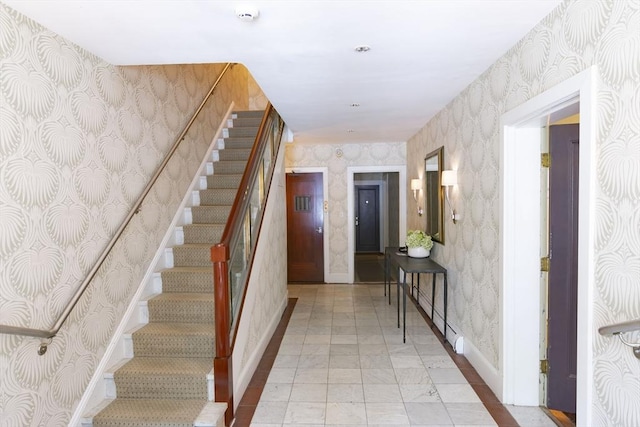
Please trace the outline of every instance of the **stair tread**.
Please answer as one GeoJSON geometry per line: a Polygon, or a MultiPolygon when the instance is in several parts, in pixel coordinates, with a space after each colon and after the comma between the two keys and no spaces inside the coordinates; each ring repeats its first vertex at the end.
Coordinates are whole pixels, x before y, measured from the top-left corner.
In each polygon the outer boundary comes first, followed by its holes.
{"type": "Polygon", "coordinates": [[[174,267],[163,270],[162,272],[168,272],[189,273],[208,273],[212,272],[211,267],[194,267],[176,266],[178,267],[174,267]]]}
{"type": "Polygon", "coordinates": [[[190,243],[186,243],[184,244],[175,246],[174,249],[179,248],[204,248],[210,248],[213,246],[210,244],[206,244],[190,243]]]}
{"type": "Polygon", "coordinates": [[[212,228],[210,227],[224,228],[226,225],[226,223],[194,223],[192,224],[187,224],[182,227],[185,228],[212,228]]]}
{"type": "Polygon", "coordinates": [[[174,426],[179,425],[192,426],[197,417],[208,402],[201,399],[115,399],[102,411],[93,418],[94,425],[114,425],[108,423],[123,423],[128,422],[136,426],[174,426]]]}
{"type": "Polygon", "coordinates": [[[215,331],[211,323],[190,323],[168,322],[151,322],[134,332],[134,334],[154,334],[177,335],[185,336],[188,335],[214,335],[215,331]]]}
{"type": "Polygon", "coordinates": [[[152,300],[159,301],[173,300],[174,301],[191,301],[195,302],[200,301],[213,301],[214,297],[213,292],[209,293],[193,292],[174,292],[172,293],[164,293],[154,296],[152,300]]]}
{"type": "Polygon", "coordinates": [[[160,357],[139,357],[133,358],[116,371],[116,376],[124,374],[129,374],[134,373],[138,375],[150,374],[163,376],[168,375],[180,375],[207,374],[211,372],[213,368],[213,357],[209,358],[160,357]]]}

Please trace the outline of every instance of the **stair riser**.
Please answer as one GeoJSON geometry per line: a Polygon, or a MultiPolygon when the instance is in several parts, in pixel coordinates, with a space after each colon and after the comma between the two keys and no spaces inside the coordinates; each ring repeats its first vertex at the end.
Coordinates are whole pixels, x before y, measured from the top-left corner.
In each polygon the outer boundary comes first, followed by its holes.
{"type": "Polygon", "coordinates": [[[251,150],[250,148],[238,148],[228,147],[223,150],[219,151],[219,162],[230,161],[247,161],[249,157],[251,150]]]}
{"type": "Polygon", "coordinates": [[[199,248],[176,246],[178,247],[173,248],[173,258],[174,266],[179,267],[212,267],[210,248],[206,247],[199,248]]]}
{"type": "Polygon", "coordinates": [[[264,115],[264,111],[260,110],[248,110],[246,111],[240,111],[234,112],[235,117],[240,119],[245,118],[257,118],[261,119],[264,115]]]}
{"type": "Polygon", "coordinates": [[[224,231],[224,225],[213,225],[201,224],[203,225],[190,226],[188,225],[183,227],[184,237],[184,242],[188,244],[192,243],[195,244],[214,244],[219,242],[224,231]]]}
{"type": "Polygon", "coordinates": [[[242,176],[241,174],[217,174],[217,175],[206,176],[206,189],[237,189],[240,183],[242,176]]]}
{"type": "Polygon", "coordinates": [[[235,128],[230,128],[228,129],[229,133],[229,137],[233,138],[236,137],[251,137],[255,138],[257,133],[258,129],[257,127],[245,127],[237,128],[233,127],[235,128]]]}
{"type": "Polygon", "coordinates": [[[171,270],[166,270],[161,273],[162,287],[162,293],[184,293],[188,292],[201,293],[213,292],[213,274],[212,270],[206,273],[195,272],[191,273],[185,272],[175,272],[171,270]]]}
{"type": "Polygon", "coordinates": [[[248,138],[237,137],[239,138],[225,138],[224,143],[225,149],[250,149],[254,146],[255,139],[247,137],[248,138]]]}
{"type": "Polygon", "coordinates": [[[237,161],[233,160],[235,161],[230,161],[218,162],[214,164],[214,174],[242,174],[246,167],[246,161],[237,161]]]}
{"type": "Polygon", "coordinates": [[[254,117],[256,118],[248,117],[239,117],[233,120],[233,128],[246,127],[251,127],[256,129],[256,132],[259,127],[261,123],[262,116],[258,117],[254,117]]]}
{"type": "Polygon", "coordinates": [[[228,205],[232,205],[235,199],[237,191],[236,189],[209,189],[205,190],[199,190],[200,205],[203,206],[228,205]]]}
{"type": "Polygon", "coordinates": [[[151,322],[193,323],[210,323],[214,328],[214,302],[212,297],[210,301],[157,301],[151,300],[148,302],[149,318],[151,322]]]}
{"type": "Polygon", "coordinates": [[[169,376],[155,375],[134,374],[129,372],[125,375],[119,375],[117,371],[114,376],[118,398],[147,399],[169,399],[179,397],[181,399],[207,399],[207,382],[205,374],[197,377],[182,375],[173,375],[169,376]]]}
{"type": "Polygon", "coordinates": [[[202,224],[206,223],[213,224],[225,224],[230,212],[231,207],[229,204],[224,206],[199,206],[191,208],[192,222],[195,224],[202,224]]]}
{"type": "Polygon", "coordinates": [[[213,333],[209,336],[197,336],[193,337],[187,336],[169,336],[158,334],[138,335],[134,332],[133,337],[134,357],[195,357],[199,358],[206,357],[212,357],[215,353],[215,346],[213,333]]]}

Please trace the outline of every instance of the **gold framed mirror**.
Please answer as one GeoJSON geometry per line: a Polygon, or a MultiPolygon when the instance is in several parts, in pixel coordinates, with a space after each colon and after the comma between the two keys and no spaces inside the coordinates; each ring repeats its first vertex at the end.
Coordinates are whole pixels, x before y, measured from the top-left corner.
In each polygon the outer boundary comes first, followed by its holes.
{"type": "Polygon", "coordinates": [[[441,184],[441,174],[443,169],[444,159],[444,147],[440,147],[425,156],[425,209],[426,227],[425,232],[431,236],[434,241],[444,244],[444,224],[443,219],[444,199],[443,190],[441,184]]]}

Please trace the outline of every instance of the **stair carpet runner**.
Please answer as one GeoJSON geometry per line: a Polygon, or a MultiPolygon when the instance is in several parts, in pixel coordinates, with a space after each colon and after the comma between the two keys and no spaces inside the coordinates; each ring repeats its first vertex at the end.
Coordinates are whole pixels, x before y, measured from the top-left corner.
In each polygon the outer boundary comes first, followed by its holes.
{"type": "Polygon", "coordinates": [[[207,176],[207,188],[199,191],[200,205],[191,207],[193,224],[183,225],[184,244],[173,247],[174,267],[161,272],[162,292],[148,301],[149,323],[132,333],[134,357],[114,372],[116,398],[93,418],[93,427],[133,426],[166,427],[191,427],[209,400],[207,377],[212,370],[215,353],[213,275],[210,253],[211,246],[220,240],[263,115],[263,111],[234,112],[233,126],[228,129],[228,138],[224,138],[224,149],[219,151],[219,161],[214,164],[214,174],[207,176]]]}

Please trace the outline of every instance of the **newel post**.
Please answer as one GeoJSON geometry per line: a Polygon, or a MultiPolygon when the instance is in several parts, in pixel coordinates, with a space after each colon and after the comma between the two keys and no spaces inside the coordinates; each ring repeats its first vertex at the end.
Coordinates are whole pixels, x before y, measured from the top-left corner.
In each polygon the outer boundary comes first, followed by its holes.
{"type": "Polygon", "coordinates": [[[228,265],[229,255],[229,247],[219,243],[211,248],[211,259],[213,263],[215,314],[215,330],[216,352],[214,363],[215,401],[227,403],[227,409],[225,413],[225,425],[230,426],[234,416],[233,389],[233,377],[230,336],[230,327],[231,321],[228,265]]]}

